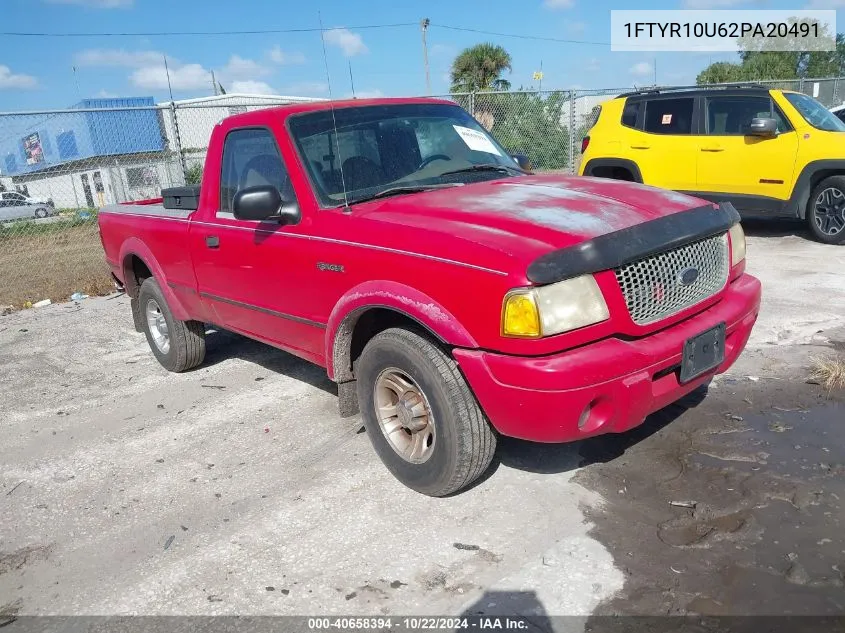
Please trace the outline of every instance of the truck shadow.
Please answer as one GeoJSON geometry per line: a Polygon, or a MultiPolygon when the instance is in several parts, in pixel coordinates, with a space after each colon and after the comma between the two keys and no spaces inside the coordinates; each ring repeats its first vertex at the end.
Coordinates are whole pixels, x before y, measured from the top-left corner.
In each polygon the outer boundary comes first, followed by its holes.
{"type": "Polygon", "coordinates": [[[514,629],[530,633],[554,633],[555,629],[548,613],[535,591],[504,591],[488,590],[475,602],[467,606],[459,616],[460,620],[467,619],[465,628],[462,623],[459,629],[467,628],[472,629],[483,628],[504,629],[514,629]]]}
{"type": "MultiPolygon", "coordinates": [[[[327,377],[326,370],[284,351],[234,333],[210,325],[206,331],[206,356],[201,368],[209,367],[233,358],[237,358],[257,365],[269,372],[280,374],[306,383],[336,397],[338,387],[327,377]]],[[[257,371],[255,380],[262,380],[267,377],[263,372],[257,371]]]]}
{"type": "Polygon", "coordinates": [[[651,415],[639,426],[626,432],[617,434],[610,433],[567,444],[544,444],[503,437],[499,438],[496,454],[490,467],[472,486],[478,485],[493,475],[500,466],[541,474],[560,474],[595,463],[605,463],[623,456],[628,449],[660,431],[686,412],[698,406],[707,395],[707,386],[703,385],[677,402],[651,415]]]}
{"type": "MultiPolygon", "coordinates": [[[[649,416],[640,426],[620,434],[606,434],[567,444],[545,444],[505,437],[499,437],[496,453],[490,467],[470,487],[478,485],[490,478],[500,466],[541,474],[561,474],[590,464],[607,462],[622,456],[631,447],[658,432],[686,412],[701,403],[707,394],[707,385],[697,389],[679,401],[649,416]]],[[[296,380],[300,380],[337,398],[337,387],[328,377],[324,369],[281,350],[225,330],[209,326],[206,340],[207,350],[204,368],[235,358],[252,363],[268,372],[277,373],[296,380]]],[[[255,380],[267,378],[264,372],[256,371],[255,380]]]]}
{"type": "Polygon", "coordinates": [[[812,237],[805,221],[792,219],[772,218],[773,219],[757,218],[748,218],[741,221],[743,229],[747,236],[758,237],[767,237],[774,238],[779,237],[794,236],[807,241],[815,241],[812,237]]]}

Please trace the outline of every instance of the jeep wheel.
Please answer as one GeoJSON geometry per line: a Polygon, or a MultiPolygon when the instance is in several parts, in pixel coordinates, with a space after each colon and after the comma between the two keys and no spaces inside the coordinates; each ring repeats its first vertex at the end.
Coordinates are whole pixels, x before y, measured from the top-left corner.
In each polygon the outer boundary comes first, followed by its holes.
{"type": "Polygon", "coordinates": [[[197,366],[205,359],[205,325],[198,321],[180,321],[175,319],[156,280],[150,277],[144,280],[141,286],[138,299],[141,323],[149,345],[154,355],[163,367],[172,372],[182,372],[197,366]]]}
{"type": "Polygon", "coordinates": [[[813,234],[818,240],[828,244],[845,244],[845,176],[832,176],[823,180],[811,193],[807,215],[809,226],[813,234]]]}
{"type": "Polygon", "coordinates": [[[393,328],[378,334],[367,343],[356,365],[356,375],[359,403],[367,433],[376,452],[389,470],[403,484],[421,493],[432,496],[444,496],[461,489],[479,477],[489,466],[495,450],[496,438],[455,362],[427,339],[408,330],[393,328]]]}

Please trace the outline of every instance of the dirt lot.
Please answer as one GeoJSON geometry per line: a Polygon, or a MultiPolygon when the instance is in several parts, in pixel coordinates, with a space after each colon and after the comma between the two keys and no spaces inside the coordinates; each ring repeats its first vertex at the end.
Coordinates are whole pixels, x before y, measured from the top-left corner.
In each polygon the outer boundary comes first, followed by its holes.
{"type": "Polygon", "coordinates": [[[223,332],[210,334],[207,364],[185,375],[166,374],[152,358],[143,336],[132,331],[127,298],[118,296],[24,311],[0,319],[0,369],[3,403],[0,419],[0,607],[6,614],[444,614],[536,611],[548,614],[664,613],[845,613],[845,538],[841,527],[845,433],[842,399],[805,382],[810,357],[842,352],[845,335],[845,249],[811,243],[790,226],[751,230],[748,268],[764,280],[764,309],[747,353],[730,373],[715,380],[707,394],[657,414],[632,433],[555,447],[504,440],[493,467],[476,487],[449,499],[427,499],[400,486],[376,460],[358,419],[338,419],[333,386],[322,371],[288,355],[223,332]]]}
{"type": "Polygon", "coordinates": [[[46,221],[28,223],[24,226],[5,225],[0,227],[0,307],[11,305],[19,309],[26,301],[34,302],[48,298],[54,301],[67,301],[71,294],[77,291],[92,295],[103,295],[114,289],[104,257],[95,219],[77,226],[54,226],[46,221]]]}

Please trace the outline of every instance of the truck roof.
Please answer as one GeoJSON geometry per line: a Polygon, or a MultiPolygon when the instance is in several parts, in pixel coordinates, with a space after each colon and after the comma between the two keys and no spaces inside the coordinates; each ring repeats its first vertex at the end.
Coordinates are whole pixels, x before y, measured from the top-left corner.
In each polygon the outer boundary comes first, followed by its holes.
{"type": "Polygon", "coordinates": [[[455,105],[455,103],[446,99],[421,97],[379,98],[335,100],[290,104],[243,113],[227,117],[235,124],[253,124],[265,117],[268,113],[281,116],[285,118],[294,114],[352,107],[361,107],[385,105],[422,104],[440,103],[446,105],[455,105]]]}

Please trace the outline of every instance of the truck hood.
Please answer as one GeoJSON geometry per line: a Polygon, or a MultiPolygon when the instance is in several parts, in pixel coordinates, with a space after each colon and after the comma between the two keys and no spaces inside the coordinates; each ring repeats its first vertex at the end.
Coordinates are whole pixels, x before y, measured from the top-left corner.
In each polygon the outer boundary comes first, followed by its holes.
{"type": "Polygon", "coordinates": [[[552,249],[564,248],[638,224],[711,203],[686,195],[635,183],[595,178],[558,175],[533,175],[491,181],[388,198],[360,205],[361,215],[369,219],[441,233],[461,241],[470,241],[528,261],[552,249]]]}

